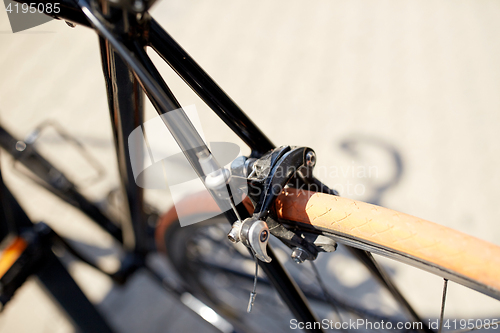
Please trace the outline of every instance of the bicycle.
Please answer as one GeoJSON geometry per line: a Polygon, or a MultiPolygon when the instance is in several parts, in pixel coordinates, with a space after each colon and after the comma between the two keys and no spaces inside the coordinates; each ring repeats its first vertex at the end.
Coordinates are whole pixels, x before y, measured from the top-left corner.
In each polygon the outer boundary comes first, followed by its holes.
{"type": "MultiPolygon", "coordinates": [[[[280,217],[285,219],[288,220],[290,219],[290,216],[288,216],[288,218],[285,216],[280,216],[280,217]]],[[[265,153],[263,152],[268,150],[266,149],[262,149],[261,153],[265,153]]],[[[309,229],[305,230],[304,228],[304,231],[311,231],[309,229]]],[[[307,221],[305,218],[303,221],[302,219],[302,222],[307,221]]],[[[232,217],[233,219],[234,221],[234,216],[232,217]]],[[[308,196],[307,194],[306,197],[308,196]]],[[[277,260],[272,260],[275,261],[277,260]]],[[[257,153],[256,155],[258,155],[257,153]]],[[[323,200],[322,198],[321,200],[323,200]]],[[[323,227],[325,227],[324,225],[323,227]]],[[[316,229],[318,229],[317,227],[316,229]]],[[[248,138],[247,137],[247,139],[248,139],[248,138]]],[[[268,146],[268,148],[269,148],[269,147],[268,146]]],[[[315,196],[315,198],[316,198],[316,197],[315,196]]],[[[292,219],[293,219],[293,218],[292,217],[292,219]]],[[[302,227],[303,227],[303,226],[302,225],[302,227]]],[[[299,226],[299,228],[300,228],[300,227],[299,226]]],[[[337,234],[337,236],[338,236],[338,235],[337,234]]],[[[345,239],[344,240],[345,242],[345,239]]],[[[370,247],[370,249],[371,249],[371,248],[370,247]]],[[[181,253],[182,253],[182,252],[181,251],[181,253]]]]}

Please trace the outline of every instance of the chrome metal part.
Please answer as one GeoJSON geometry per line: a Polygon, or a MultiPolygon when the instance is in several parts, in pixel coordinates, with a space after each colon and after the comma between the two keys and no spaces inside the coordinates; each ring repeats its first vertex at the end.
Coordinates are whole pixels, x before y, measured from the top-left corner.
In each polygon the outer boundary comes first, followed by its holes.
{"type": "Polygon", "coordinates": [[[255,252],[255,256],[260,260],[267,263],[273,260],[267,254],[267,245],[269,238],[269,230],[267,226],[266,222],[258,220],[259,221],[254,222],[248,231],[248,239],[251,247],[255,252]]]}
{"type": "MultiPolygon", "coordinates": [[[[337,246],[337,242],[331,237],[330,237],[323,235],[311,233],[303,232],[300,235],[306,242],[312,244],[317,248],[319,252],[333,252],[336,250],[337,246]]],[[[302,248],[307,251],[311,254],[311,251],[309,251],[305,248],[302,248]]]]}
{"type": "Polygon", "coordinates": [[[309,167],[314,167],[316,163],[316,157],[315,152],[311,150],[312,151],[307,152],[306,157],[305,155],[306,162],[306,166],[309,167]]]}
{"type": "Polygon", "coordinates": [[[241,228],[242,223],[239,221],[237,221],[233,223],[232,227],[227,236],[229,240],[233,243],[238,243],[240,240],[240,236],[239,236],[241,228]]]}
{"type": "Polygon", "coordinates": [[[249,302],[247,308],[247,313],[250,313],[252,310],[253,306],[255,302],[256,294],[257,296],[256,292],[258,277],[258,270],[259,266],[258,261],[255,256],[255,254],[253,251],[255,263],[255,269],[254,282],[253,289],[250,295],[249,302]]]}
{"type": "Polygon", "coordinates": [[[133,9],[137,12],[142,12],[145,8],[145,7],[144,3],[140,0],[135,0],[137,1],[134,1],[133,5],[133,9]]]}
{"type": "Polygon", "coordinates": [[[272,261],[271,257],[267,253],[267,246],[269,239],[269,229],[266,222],[261,220],[251,217],[244,220],[242,225],[240,229],[239,238],[247,247],[251,248],[256,258],[262,261],[268,263],[272,261]]]}
{"type": "Polygon", "coordinates": [[[295,247],[292,252],[291,257],[297,264],[300,264],[307,260],[309,256],[307,252],[303,249],[299,247],[295,247]]]}
{"type": "Polygon", "coordinates": [[[15,149],[20,152],[22,152],[26,149],[27,145],[24,141],[18,140],[20,141],[17,141],[15,145],[15,149]]]}
{"type": "Polygon", "coordinates": [[[325,252],[333,252],[335,251],[337,247],[337,243],[331,238],[322,235],[318,235],[316,239],[313,243],[316,246],[325,252]]]}
{"type": "Polygon", "coordinates": [[[255,302],[256,294],[255,292],[251,292],[248,305],[247,308],[247,313],[250,313],[252,310],[253,306],[255,302]]]}

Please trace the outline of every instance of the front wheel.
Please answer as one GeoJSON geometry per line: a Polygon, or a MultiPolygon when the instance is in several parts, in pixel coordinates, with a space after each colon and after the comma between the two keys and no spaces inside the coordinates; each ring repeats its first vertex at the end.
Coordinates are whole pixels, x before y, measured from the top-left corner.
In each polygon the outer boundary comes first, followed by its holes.
{"type": "MultiPolygon", "coordinates": [[[[473,288],[488,295],[498,298],[498,270],[500,266],[500,247],[430,222],[380,207],[340,197],[292,189],[288,189],[276,201],[275,209],[278,219],[290,228],[325,234],[336,239],[339,243],[387,256],[473,288]]],[[[229,227],[227,220],[221,216],[181,228],[174,213],[169,212],[163,218],[157,231],[157,241],[159,248],[163,249],[183,280],[186,290],[210,305],[220,314],[233,323],[240,331],[257,332],[286,332],[298,327],[292,316],[263,274],[259,276],[256,302],[252,313],[246,314],[248,298],[253,286],[255,264],[247,249],[241,244],[231,244],[226,237],[229,227]]],[[[346,246],[341,245],[335,253],[319,255],[317,269],[308,262],[301,265],[296,264],[289,259],[290,250],[276,239],[271,237],[270,242],[279,258],[302,290],[325,327],[347,331],[337,324],[360,319],[374,323],[391,323],[391,332],[422,331],[418,326],[404,325],[407,321],[402,313],[377,283],[373,281],[354,286],[328,273],[329,269],[339,270],[338,266],[351,271],[360,265],[350,256],[346,246]],[[329,275],[328,280],[322,281],[318,273],[329,275]]],[[[198,196],[194,206],[198,214],[202,208],[212,212],[217,209],[209,196],[202,201],[198,196]]],[[[360,331],[387,331],[370,327],[360,331]]]]}

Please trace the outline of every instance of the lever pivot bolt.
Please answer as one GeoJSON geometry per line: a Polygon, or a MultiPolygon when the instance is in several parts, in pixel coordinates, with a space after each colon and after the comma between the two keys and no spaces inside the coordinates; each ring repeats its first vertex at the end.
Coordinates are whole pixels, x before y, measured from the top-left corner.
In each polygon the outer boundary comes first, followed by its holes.
{"type": "Polygon", "coordinates": [[[268,239],[269,233],[267,230],[263,230],[260,235],[260,240],[261,242],[265,242],[268,239]]]}
{"type": "Polygon", "coordinates": [[[309,151],[306,155],[305,160],[306,158],[306,165],[307,167],[311,167],[315,166],[316,162],[316,156],[314,152],[315,151],[309,151]]]}

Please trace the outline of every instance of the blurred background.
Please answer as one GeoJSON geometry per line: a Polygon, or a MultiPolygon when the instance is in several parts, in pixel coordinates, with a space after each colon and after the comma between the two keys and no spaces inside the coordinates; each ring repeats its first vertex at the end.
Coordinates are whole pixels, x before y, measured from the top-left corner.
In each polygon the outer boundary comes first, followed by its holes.
{"type": "MultiPolygon", "coordinates": [[[[159,22],[245,111],[276,145],[300,145],[314,148],[318,156],[317,176],[344,196],[372,202],[448,226],[496,244],[500,246],[500,150],[500,2],[494,0],[456,1],[262,1],[240,2],[230,1],[159,0],[151,12],[159,22]]],[[[48,130],[40,139],[39,150],[84,188],[83,192],[91,199],[101,200],[119,184],[96,34],[83,27],[70,28],[62,21],[55,21],[12,35],[6,12],[0,10],[0,122],[21,139],[44,120],[55,120],[78,139],[105,168],[106,176],[94,185],[84,183],[93,174],[84,160],[72,157],[71,152],[55,133],[48,130]]],[[[175,298],[157,292],[144,276],[137,276],[125,287],[114,287],[110,280],[82,264],[72,264],[71,271],[91,300],[112,318],[112,324],[124,332],[145,332],[180,331],[188,320],[208,331],[202,320],[178,307],[175,298]]],[[[86,222],[86,217],[31,182],[14,168],[8,155],[3,152],[0,161],[5,182],[34,221],[44,221],[61,234],[92,248],[101,250],[100,259],[109,266],[118,265],[111,238],[86,222]]],[[[0,332],[73,332],[73,327],[32,279],[19,291],[0,316],[0,332]]],[[[442,279],[381,259],[389,268],[411,303],[426,317],[435,318],[439,315],[442,279]]],[[[182,105],[196,105],[207,141],[228,141],[243,145],[155,54],[149,53],[182,105]]],[[[451,318],[484,318],[499,315],[499,302],[450,283],[446,313],[451,318]]],[[[354,286],[363,282],[363,275],[356,271],[340,270],[326,258],[320,262],[326,275],[354,286]]],[[[172,204],[168,191],[147,190],[145,199],[162,212],[172,204]]],[[[157,115],[151,105],[147,104],[146,120],[157,115]]]]}

